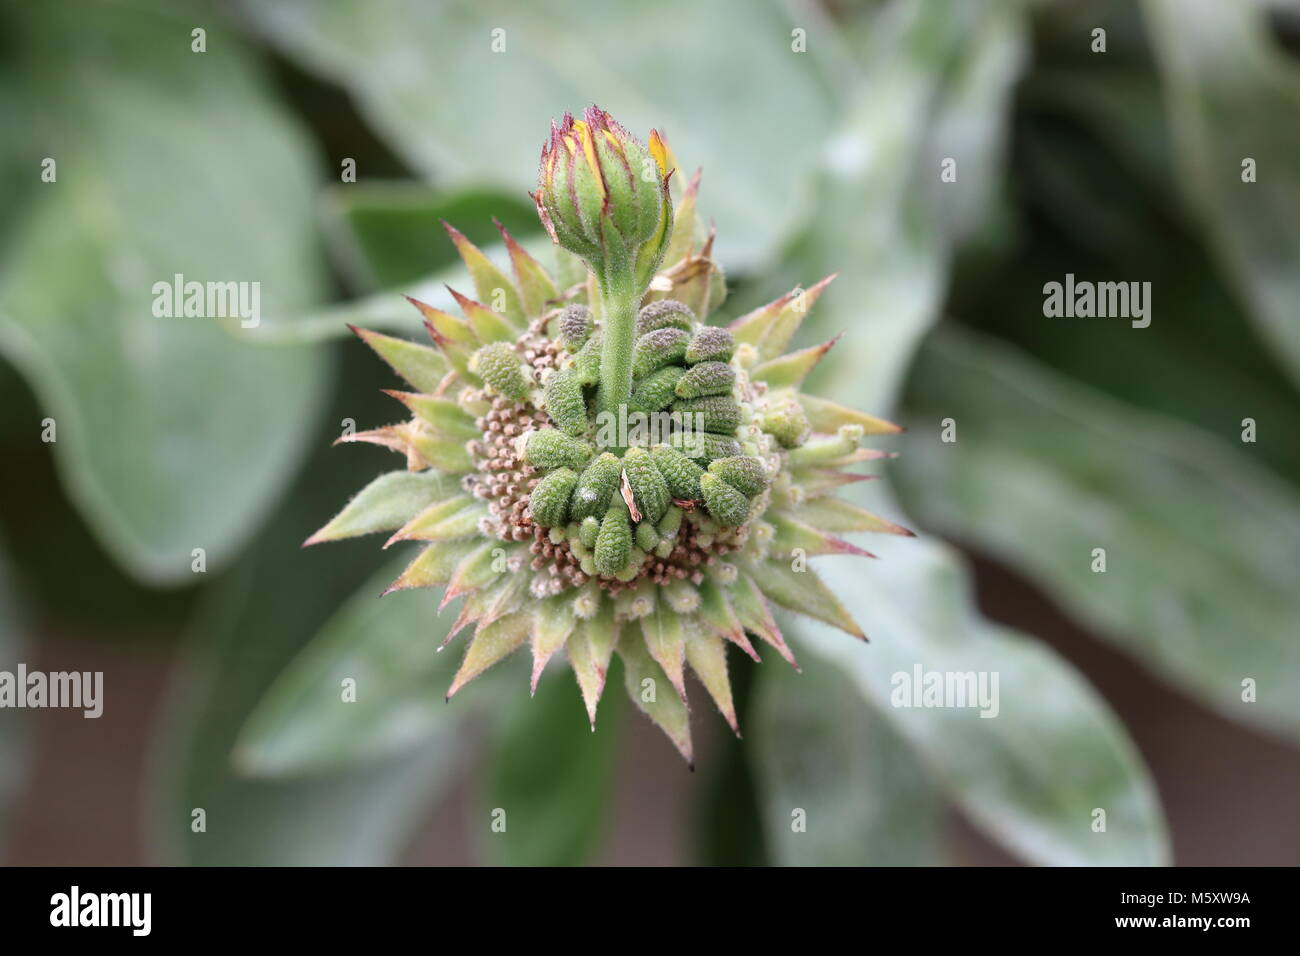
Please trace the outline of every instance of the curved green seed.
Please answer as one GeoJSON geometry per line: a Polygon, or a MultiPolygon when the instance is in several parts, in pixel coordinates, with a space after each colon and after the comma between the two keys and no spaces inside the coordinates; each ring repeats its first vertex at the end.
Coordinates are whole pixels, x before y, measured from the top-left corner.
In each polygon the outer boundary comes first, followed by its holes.
{"type": "Polygon", "coordinates": [[[734,369],[728,363],[717,361],[708,361],[692,366],[676,383],[675,390],[678,397],[688,399],[704,396],[729,394],[732,390],[736,377],[734,369]]]}
{"type": "Polygon", "coordinates": [[[635,540],[636,546],[647,552],[652,551],[659,545],[660,539],[654,525],[644,520],[635,527],[635,540]]]}
{"type": "Polygon", "coordinates": [[[748,516],[749,508],[749,500],[739,491],[714,474],[706,473],[701,479],[701,488],[707,510],[712,518],[724,527],[737,527],[743,524],[748,516]]]}
{"type": "Polygon", "coordinates": [[[475,371],[492,390],[515,401],[521,401],[527,397],[532,387],[532,382],[519,356],[511,344],[504,342],[496,342],[484,346],[477,350],[471,363],[471,370],[475,371]]]}
{"type": "Polygon", "coordinates": [[[524,453],[525,460],[536,467],[546,470],[562,467],[578,470],[584,467],[593,453],[593,448],[588,442],[570,437],[553,428],[543,428],[531,433],[528,438],[524,453]]]}
{"type": "Polygon", "coordinates": [[[732,456],[712,461],[708,470],[745,495],[751,498],[763,491],[768,486],[768,475],[761,461],[757,458],[750,456],[732,456]]]}
{"type": "Polygon", "coordinates": [[[627,476],[637,505],[646,520],[652,523],[657,522],[663,515],[671,503],[671,497],[666,481],[652,461],[648,452],[642,448],[630,448],[624,456],[623,461],[624,472],[627,476]]]}
{"type": "Polygon", "coordinates": [[[719,435],[696,431],[691,433],[675,432],[669,436],[669,445],[694,461],[707,463],[717,458],[739,455],[742,451],[739,442],[729,436],[719,435]]]}
{"type": "Polygon", "coordinates": [[[599,520],[594,516],[588,514],[582,521],[579,527],[579,539],[584,548],[591,549],[595,547],[600,526],[599,520]]]}
{"type": "Polygon", "coordinates": [[[680,301],[667,299],[653,302],[643,307],[638,314],[635,333],[639,336],[658,329],[670,327],[690,331],[695,323],[695,316],[691,309],[680,301]]]}
{"type": "Polygon", "coordinates": [[[606,452],[595,457],[581,474],[571,502],[571,512],[574,520],[583,520],[588,517],[601,515],[607,510],[612,496],[617,489],[622,471],[622,461],[612,453],[606,452]]]}
{"type": "Polygon", "coordinates": [[[709,361],[729,361],[734,352],[735,342],[732,333],[725,328],[714,326],[706,326],[697,330],[685,353],[686,363],[693,364],[709,361]]]}
{"type": "Polygon", "coordinates": [[[587,412],[580,378],[575,369],[565,369],[557,372],[548,379],[544,387],[543,402],[547,412],[560,430],[572,436],[582,435],[588,428],[587,412]]]}
{"type": "Polygon", "coordinates": [[[655,330],[640,336],[636,341],[633,359],[633,376],[638,380],[665,366],[682,362],[691,338],[690,334],[682,329],[669,327],[655,330]]]}
{"type": "Polygon", "coordinates": [[[574,372],[577,376],[579,381],[585,386],[596,385],[599,381],[599,377],[603,337],[599,329],[589,338],[575,357],[574,372]]]}
{"type": "Polygon", "coordinates": [[[604,576],[614,576],[624,568],[628,561],[633,543],[628,513],[621,499],[611,505],[603,519],[595,542],[593,554],[593,566],[597,573],[604,576]]]}
{"type": "Polygon", "coordinates": [[[713,395],[692,399],[680,399],[673,404],[673,420],[684,427],[698,429],[702,426],[704,431],[723,435],[733,433],[741,423],[741,411],[736,402],[728,395],[713,395]]]}
{"type": "Polygon", "coordinates": [[[594,324],[590,308],[580,304],[574,304],[566,307],[560,314],[556,322],[559,341],[569,352],[577,352],[587,342],[594,328],[594,324]]]}
{"type": "Polygon", "coordinates": [[[642,380],[636,387],[629,401],[629,412],[640,412],[648,414],[665,409],[674,401],[677,394],[676,389],[680,379],[687,374],[685,369],[674,364],[660,369],[642,380]]]}
{"type": "Polygon", "coordinates": [[[664,478],[673,497],[679,500],[698,500],[701,496],[699,480],[704,473],[704,469],[676,449],[669,446],[660,444],[651,449],[651,458],[659,472],[664,478]]]}
{"type": "Polygon", "coordinates": [[[569,468],[559,468],[546,475],[533,489],[529,497],[529,512],[534,521],[542,527],[551,528],[559,527],[567,522],[570,499],[579,476],[569,468]]]}

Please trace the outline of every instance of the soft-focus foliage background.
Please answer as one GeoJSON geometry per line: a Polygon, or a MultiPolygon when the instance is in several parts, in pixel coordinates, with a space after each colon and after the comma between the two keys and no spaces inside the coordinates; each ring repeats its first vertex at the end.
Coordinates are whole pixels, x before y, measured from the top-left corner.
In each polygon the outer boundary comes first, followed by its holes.
{"type": "Polygon", "coordinates": [[[421,862],[1026,863],[1300,863],[1300,440],[1300,4],[1241,0],[686,2],[253,0],[243,3],[62,1],[0,5],[0,666],[105,671],[106,713],[0,712],[0,825],[10,860],[25,862],[338,863],[421,862]],[[871,503],[924,532],[920,539],[870,542],[881,560],[819,559],[873,642],[790,625],[804,672],[734,658],[744,741],[701,702],[694,715],[704,752],[695,774],[611,691],[593,736],[567,674],[552,673],[530,701],[523,668],[508,664],[444,706],[452,652],[431,653],[447,623],[428,592],[375,597],[395,572],[373,539],[300,552],[298,544],[386,462],[383,451],[328,446],[348,418],[363,428],[389,421],[391,374],[346,332],[345,321],[420,333],[399,291],[437,300],[456,267],[439,218],[490,245],[493,215],[545,253],[526,194],[549,118],[596,101],[641,135],[658,126],[688,169],[704,166],[702,201],[733,287],[726,315],[839,271],[804,333],[809,343],[846,330],[818,384],[839,400],[907,424],[871,503]],[[151,316],[151,284],[174,275],[262,283],[260,328],[151,316]],[[1000,673],[1001,714],[891,708],[889,675],[914,666],[1000,673]],[[1043,317],[1041,287],[1065,276],[1153,283],[1153,323],[1043,317]],[[338,704],[339,677],[359,679],[359,702],[338,704]],[[1107,549],[1107,573],[1089,570],[1094,547],[1107,549]],[[957,421],[957,443],[939,441],[942,419],[957,421]],[[506,809],[507,833],[490,832],[492,809],[506,809]],[[45,157],[57,160],[57,183],[40,182],[45,157]],[[957,183],[939,181],[946,157],[957,160],[957,183]],[[45,417],[57,421],[57,443],[39,440],[45,417]],[[793,809],[807,811],[808,832],[791,832],[793,809]],[[350,157],[359,181],[339,182],[350,157]]]}

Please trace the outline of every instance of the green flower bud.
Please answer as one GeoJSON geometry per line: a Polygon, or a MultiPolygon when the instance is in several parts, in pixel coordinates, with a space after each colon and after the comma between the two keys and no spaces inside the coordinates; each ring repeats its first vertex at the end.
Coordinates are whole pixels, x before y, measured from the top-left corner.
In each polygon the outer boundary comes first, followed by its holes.
{"type": "Polygon", "coordinates": [[[470,370],[479,375],[492,390],[515,401],[521,401],[527,398],[532,388],[532,381],[513,346],[505,342],[495,342],[482,347],[475,352],[470,364],[470,370]]]}
{"type": "Polygon", "coordinates": [[[706,508],[714,520],[724,527],[737,527],[743,524],[748,515],[750,502],[746,496],[714,474],[706,473],[701,479],[701,488],[706,508]]]}
{"type": "Polygon", "coordinates": [[[690,364],[711,361],[729,361],[735,349],[735,342],[731,332],[727,329],[715,326],[705,326],[697,330],[685,353],[685,359],[690,364]]]}
{"type": "Polygon", "coordinates": [[[637,339],[634,352],[632,370],[634,378],[640,379],[665,366],[682,363],[691,335],[684,330],[675,328],[663,328],[646,333],[637,339]]]}
{"type": "Polygon", "coordinates": [[[670,365],[658,370],[642,380],[637,386],[628,403],[629,412],[653,413],[668,407],[674,400],[677,394],[675,390],[680,380],[687,372],[680,366],[670,365]]]}
{"type": "Polygon", "coordinates": [[[563,467],[576,470],[583,468],[592,455],[594,450],[588,442],[570,437],[553,428],[544,428],[529,434],[524,452],[525,460],[539,468],[546,470],[563,467]]]}
{"type": "Polygon", "coordinates": [[[697,610],[700,604],[700,596],[698,591],[688,580],[674,580],[663,587],[663,596],[669,607],[678,614],[689,614],[697,610]]]}
{"type": "Polygon", "coordinates": [[[761,461],[757,458],[749,456],[734,456],[714,460],[707,469],[748,497],[752,498],[762,492],[768,486],[768,475],[761,461]]]}
{"type": "Polygon", "coordinates": [[[736,377],[734,369],[728,363],[717,361],[708,361],[692,366],[676,384],[675,390],[678,397],[688,399],[711,395],[723,395],[731,393],[736,377]]]}
{"type": "Polygon", "coordinates": [[[608,509],[601,523],[594,547],[593,558],[593,567],[597,574],[605,576],[615,576],[626,566],[632,547],[632,534],[627,510],[621,499],[617,499],[608,509]]]}
{"type": "Polygon", "coordinates": [[[590,516],[598,516],[604,514],[608,507],[612,496],[618,487],[623,467],[621,460],[609,452],[605,452],[596,457],[581,474],[571,502],[571,515],[576,520],[583,520],[590,516]]]}
{"type": "Polygon", "coordinates": [[[658,329],[670,327],[690,331],[695,323],[695,315],[688,306],[676,300],[666,299],[653,302],[641,308],[638,314],[635,333],[639,336],[658,329]]]}
{"type": "Polygon", "coordinates": [[[578,436],[584,433],[588,427],[587,411],[583,393],[583,387],[578,374],[575,369],[563,369],[556,372],[546,381],[543,391],[543,403],[547,412],[560,430],[572,436],[578,436]]]}
{"type": "Polygon", "coordinates": [[[567,522],[570,498],[578,480],[578,475],[570,469],[561,467],[547,474],[532,490],[529,497],[529,512],[534,521],[542,527],[555,528],[567,522]]]}
{"type": "Polygon", "coordinates": [[[701,498],[699,480],[705,471],[675,448],[660,444],[651,449],[651,459],[664,478],[673,497],[679,500],[697,500],[701,498]]]}
{"type": "Polygon", "coordinates": [[[553,123],[550,142],[543,148],[535,201],[539,216],[553,241],[582,258],[603,282],[617,275],[633,276],[643,289],[652,278],[666,249],[672,226],[672,203],[669,195],[666,151],[657,133],[652,130],[648,150],[602,110],[592,106],[579,121],[567,114],[559,127],[553,123]]]}
{"type": "Polygon", "coordinates": [[[665,480],[653,463],[648,452],[642,448],[630,448],[624,456],[623,465],[637,505],[646,520],[652,523],[660,519],[671,503],[671,496],[665,480]]]}
{"type": "Polygon", "coordinates": [[[736,402],[728,395],[711,395],[699,398],[678,400],[673,405],[672,417],[674,421],[686,428],[699,428],[701,423],[705,431],[718,434],[732,434],[741,423],[741,411],[736,402]]]}
{"type": "Polygon", "coordinates": [[[571,352],[577,352],[587,341],[592,333],[594,326],[591,310],[586,305],[574,304],[566,307],[557,318],[556,325],[559,340],[564,347],[571,352]]]}

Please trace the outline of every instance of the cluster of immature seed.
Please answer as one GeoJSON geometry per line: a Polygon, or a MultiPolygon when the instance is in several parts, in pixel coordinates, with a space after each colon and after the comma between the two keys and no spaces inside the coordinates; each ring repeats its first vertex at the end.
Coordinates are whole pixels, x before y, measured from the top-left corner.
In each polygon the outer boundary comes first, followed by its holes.
{"type": "Polygon", "coordinates": [[[585,306],[569,306],[555,318],[556,340],[527,335],[517,347],[503,343],[486,346],[475,355],[474,368],[494,395],[491,410],[479,421],[485,439],[470,446],[478,473],[469,480],[474,492],[489,501],[497,534],[510,541],[533,539],[534,569],[547,569],[553,579],[535,590],[553,593],[597,577],[605,589],[617,591],[628,581],[648,579],[658,583],[701,578],[701,567],[744,544],[752,500],[764,492],[770,479],[761,460],[743,454],[734,436],[747,411],[732,397],[737,375],[729,362],[735,346],[728,330],[699,325],[686,305],[663,300],[644,307],[638,317],[629,413],[668,413],[677,427],[662,445],[630,448],[621,456],[594,448],[592,411],[599,374],[601,331],[585,306]]]}

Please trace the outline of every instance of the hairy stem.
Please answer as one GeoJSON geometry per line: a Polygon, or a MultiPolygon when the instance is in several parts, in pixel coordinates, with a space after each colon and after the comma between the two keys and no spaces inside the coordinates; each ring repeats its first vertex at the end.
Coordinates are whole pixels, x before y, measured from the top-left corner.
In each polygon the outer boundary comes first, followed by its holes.
{"type": "Polygon", "coordinates": [[[599,387],[597,395],[597,411],[616,413],[620,405],[626,404],[630,398],[632,383],[632,365],[638,304],[641,297],[630,276],[602,283],[600,288],[603,330],[599,387]]]}

